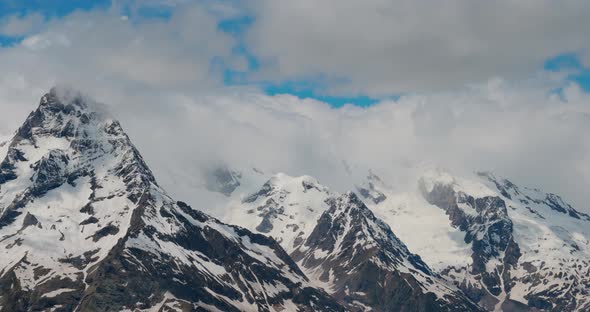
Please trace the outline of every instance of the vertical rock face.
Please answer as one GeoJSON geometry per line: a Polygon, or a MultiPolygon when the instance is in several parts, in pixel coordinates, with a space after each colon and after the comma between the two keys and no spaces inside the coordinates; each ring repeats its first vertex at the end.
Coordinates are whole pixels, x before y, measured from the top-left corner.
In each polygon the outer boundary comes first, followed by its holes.
{"type": "Polygon", "coordinates": [[[479,181],[458,181],[445,179],[420,181],[420,190],[426,200],[446,213],[452,226],[464,233],[464,242],[471,250],[471,262],[460,266],[450,265],[439,273],[453,281],[473,299],[489,310],[533,311],[537,309],[551,311],[582,311],[590,308],[590,270],[588,266],[590,262],[590,220],[587,215],[576,210],[555,194],[543,193],[536,189],[522,188],[505,179],[499,179],[489,173],[478,173],[479,181]]]}
{"type": "Polygon", "coordinates": [[[265,183],[257,192],[245,197],[241,204],[233,207],[229,214],[234,216],[232,220],[257,232],[268,233],[277,239],[313,282],[327,291],[350,311],[477,311],[481,309],[456,288],[436,274],[416,255],[411,253],[407,248],[393,233],[389,227],[376,217],[355,193],[336,194],[311,177],[290,177],[284,174],[278,174],[265,183]]]}
{"type": "MultiPolygon", "coordinates": [[[[426,190],[424,183],[420,183],[424,196],[428,202],[445,210],[453,226],[458,228],[465,233],[464,242],[472,245],[472,263],[468,274],[477,278],[483,287],[478,287],[467,281],[463,281],[461,286],[475,301],[484,303],[492,299],[487,297],[488,293],[497,296],[510,292],[511,280],[510,271],[515,268],[520,256],[520,250],[513,238],[513,224],[508,216],[506,204],[499,196],[488,196],[477,198],[461,192],[455,192],[451,185],[435,184],[431,190],[426,190]]],[[[456,272],[450,269],[444,273],[453,276],[456,272]]]]}
{"type": "Polygon", "coordinates": [[[64,92],[54,89],[44,95],[38,108],[32,112],[6,149],[6,156],[0,164],[0,311],[106,311],[158,309],[169,310],[273,311],[341,311],[342,307],[322,291],[312,287],[307,278],[281,247],[273,240],[237,227],[227,225],[172,199],[158,185],[152,173],[117,121],[102,111],[100,106],[72,91],[64,92]]]}

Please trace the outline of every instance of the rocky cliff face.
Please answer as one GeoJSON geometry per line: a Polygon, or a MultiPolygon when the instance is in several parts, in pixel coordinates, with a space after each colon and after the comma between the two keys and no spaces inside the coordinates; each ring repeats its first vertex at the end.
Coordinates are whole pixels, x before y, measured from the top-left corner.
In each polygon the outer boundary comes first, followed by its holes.
{"type": "Polygon", "coordinates": [[[551,311],[576,311],[590,308],[589,288],[590,238],[588,215],[576,210],[557,195],[516,185],[508,180],[496,177],[490,173],[478,173],[474,180],[435,178],[421,179],[419,188],[425,199],[431,204],[443,210],[448,217],[450,225],[464,233],[463,242],[470,250],[470,261],[461,265],[449,265],[440,270],[441,274],[451,280],[473,299],[489,310],[520,311],[546,310],[551,311]]]}
{"type": "Polygon", "coordinates": [[[119,124],[96,104],[74,92],[61,92],[54,89],[41,99],[39,107],[30,115],[9,144],[0,167],[0,311],[52,310],[57,311],[172,310],[271,311],[341,311],[342,307],[322,291],[315,288],[282,248],[273,239],[222,223],[171,198],[158,185],[152,173],[119,124]]]}
{"type": "Polygon", "coordinates": [[[452,185],[434,184],[431,189],[427,190],[423,181],[420,186],[424,196],[428,202],[441,208],[446,212],[453,227],[459,228],[465,235],[464,240],[466,244],[471,244],[473,253],[471,255],[472,261],[467,273],[465,268],[448,268],[441,273],[453,279],[459,279],[461,275],[468,274],[472,279],[464,279],[458,282],[461,288],[476,301],[491,307],[487,302],[495,302],[489,295],[504,298],[513,285],[511,278],[511,270],[515,269],[521,255],[519,247],[514,241],[513,232],[513,223],[508,215],[506,204],[499,196],[487,196],[476,198],[463,192],[454,192],[452,185]]]}

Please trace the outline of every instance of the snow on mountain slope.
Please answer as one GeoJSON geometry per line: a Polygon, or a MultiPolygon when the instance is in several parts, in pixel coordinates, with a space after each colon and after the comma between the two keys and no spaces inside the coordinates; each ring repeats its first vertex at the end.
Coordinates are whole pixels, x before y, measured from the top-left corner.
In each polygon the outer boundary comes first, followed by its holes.
{"type": "Polygon", "coordinates": [[[572,311],[583,310],[590,308],[589,297],[590,259],[588,255],[590,223],[586,215],[574,209],[558,196],[527,188],[521,188],[504,179],[499,179],[487,173],[461,178],[440,170],[426,169],[415,183],[417,189],[408,191],[373,182],[373,192],[381,193],[387,198],[377,204],[368,196],[365,201],[377,215],[387,222],[412,251],[420,254],[429,265],[458,285],[473,299],[491,310],[522,311],[537,309],[572,311]]]}
{"type": "Polygon", "coordinates": [[[515,241],[519,245],[521,253],[519,261],[520,265],[514,274],[515,283],[510,291],[511,299],[523,302],[528,301],[530,305],[543,309],[558,310],[590,310],[590,216],[574,209],[559,196],[551,193],[544,193],[537,189],[516,186],[507,179],[498,178],[488,173],[479,173],[486,185],[500,193],[507,204],[509,214],[515,225],[514,232],[515,241]]]}
{"type": "Polygon", "coordinates": [[[0,164],[0,311],[50,310],[59,311],[93,311],[150,310],[166,306],[174,310],[245,311],[317,310],[328,311],[342,311],[341,307],[322,291],[315,289],[297,266],[274,240],[237,227],[226,225],[180,202],[175,202],[157,184],[151,172],[117,121],[103,112],[100,106],[72,91],[63,93],[54,89],[44,95],[38,108],[30,115],[9,144],[4,160],[0,164]]]}
{"type": "Polygon", "coordinates": [[[228,204],[228,210],[224,220],[229,223],[238,224],[245,227],[270,236],[274,238],[290,253],[298,247],[313,229],[319,217],[328,207],[325,200],[333,194],[316,180],[308,176],[296,177],[291,177],[285,174],[279,173],[272,177],[263,185],[261,189],[240,200],[233,201],[228,204]]]}
{"type": "MultiPolygon", "coordinates": [[[[392,183],[383,179],[373,171],[357,181],[355,191],[376,216],[386,222],[411,252],[420,255],[433,270],[457,285],[474,300],[490,310],[527,311],[536,309],[573,311],[589,309],[588,281],[590,260],[587,251],[589,237],[587,215],[573,208],[557,195],[519,186],[489,174],[453,175],[445,171],[428,167],[415,169],[420,173],[413,178],[399,177],[392,183]]],[[[216,213],[221,218],[254,230],[258,227],[282,242],[287,252],[292,252],[309,232],[309,210],[301,216],[293,213],[304,206],[321,207],[324,212],[327,208],[324,200],[305,195],[300,180],[287,187],[289,176],[275,177],[275,181],[284,180],[272,188],[269,198],[258,196],[254,202],[243,202],[249,195],[247,190],[252,190],[254,171],[242,170],[241,183],[229,197],[223,196],[216,213]],[[293,231],[295,224],[303,224],[302,231],[293,231]]],[[[257,181],[270,175],[257,173],[257,181]]],[[[318,285],[329,288],[325,282],[319,281],[318,285]]]]}
{"type": "Polygon", "coordinates": [[[167,180],[167,185],[174,186],[174,197],[191,203],[195,208],[219,219],[227,221],[227,207],[229,202],[235,202],[240,203],[244,198],[257,191],[272,175],[266,171],[263,171],[256,168],[241,168],[237,169],[223,165],[215,165],[208,168],[179,168],[171,164],[168,172],[163,175],[167,180]]]}
{"type": "Polygon", "coordinates": [[[0,270],[5,278],[8,272],[13,272],[23,291],[29,291],[44,283],[60,283],[64,286],[80,289],[83,279],[88,272],[80,270],[81,266],[89,267],[105,258],[112,247],[124,234],[132,213],[133,201],[141,195],[143,182],[153,181],[152,175],[122,131],[118,123],[101,113],[86,110],[86,104],[78,100],[68,105],[61,103],[54,92],[44,96],[38,109],[30,115],[9,145],[6,156],[0,165],[0,243],[4,248],[0,249],[0,270]]]}
{"type": "Polygon", "coordinates": [[[480,309],[456,288],[443,281],[422,262],[419,257],[409,252],[405,246],[391,231],[388,226],[375,217],[367,207],[352,193],[341,195],[331,191],[309,176],[293,177],[283,174],[276,174],[249,196],[241,196],[241,200],[229,201],[225,221],[233,222],[257,232],[270,235],[279,241],[317,285],[322,287],[353,311],[388,311],[392,309],[403,311],[474,311],[480,309]]]}
{"type": "Polygon", "coordinates": [[[386,224],[376,217],[362,201],[352,191],[334,198],[327,199],[329,209],[323,213],[314,229],[305,242],[292,253],[292,257],[312,276],[326,285],[334,297],[346,303],[351,310],[358,311],[370,310],[375,311],[478,311],[479,307],[473,303],[458,289],[445,282],[438,276],[416,255],[411,253],[402,241],[397,238],[386,224]]]}
{"type": "Polygon", "coordinates": [[[389,225],[403,242],[407,244],[411,251],[421,256],[430,267],[436,271],[440,271],[450,265],[462,265],[471,261],[470,247],[464,243],[464,235],[460,230],[452,228],[449,224],[447,215],[439,208],[430,204],[417,192],[401,191],[393,186],[386,183],[374,173],[370,171],[366,177],[366,181],[360,182],[357,191],[360,197],[375,214],[389,225]],[[370,193],[380,195],[383,199],[375,203],[370,193]]]}

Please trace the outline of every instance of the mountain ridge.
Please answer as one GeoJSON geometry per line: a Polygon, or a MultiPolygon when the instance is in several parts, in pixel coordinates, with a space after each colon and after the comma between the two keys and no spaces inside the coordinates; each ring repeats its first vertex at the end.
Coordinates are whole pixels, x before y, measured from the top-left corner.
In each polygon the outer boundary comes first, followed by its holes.
{"type": "Polygon", "coordinates": [[[226,166],[208,168],[203,174],[202,190],[195,190],[195,194],[212,194],[192,202],[219,219],[172,198],[157,182],[155,176],[121,126],[104,107],[76,91],[53,89],[42,97],[38,108],[32,112],[10,141],[0,145],[4,157],[0,163],[0,311],[52,310],[56,311],[113,310],[146,311],[156,310],[255,311],[529,311],[583,311],[590,308],[590,215],[575,208],[557,194],[517,185],[488,171],[460,176],[439,169],[425,168],[414,179],[398,179],[392,184],[375,170],[368,170],[366,175],[350,175],[351,191],[336,193],[311,176],[292,177],[281,173],[270,174],[261,169],[240,170],[226,166]]]}
{"type": "MultiPolygon", "coordinates": [[[[433,267],[435,272],[464,291],[469,297],[489,310],[520,311],[573,311],[589,309],[587,280],[590,274],[587,269],[589,241],[590,234],[587,230],[587,214],[575,209],[556,194],[543,192],[535,188],[519,187],[507,179],[495,177],[492,173],[475,172],[470,176],[454,176],[443,170],[431,166],[423,168],[415,183],[415,189],[389,184],[373,170],[369,170],[365,180],[357,182],[354,191],[375,214],[393,229],[414,253],[425,257],[425,262],[433,267]],[[430,196],[435,187],[442,196],[438,200],[430,196]],[[542,234],[537,236],[535,228],[542,234]]],[[[236,223],[247,218],[243,211],[257,211],[263,204],[251,206],[239,200],[249,196],[238,188],[234,193],[236,200],[227,209],[236,223]]],[[[292,228],[298,217],[285,212],[302,204],[301,200],[293,199],[292,189],[286,188],[287,192],[283,205],[284,223],[279,222],[277,228],[292,228]]],[[[262,219],[248,217],[248,224],[242,224],[254,231],[262,219]]],[[[310,208],[325,210],[325,204],[319,199],[310,208]]],[[[280,237],[286,234],[274,230],[273,234],[280,237]]],[[[243,175],[247,176],[248,170],[243,170],[243,175]]]]}

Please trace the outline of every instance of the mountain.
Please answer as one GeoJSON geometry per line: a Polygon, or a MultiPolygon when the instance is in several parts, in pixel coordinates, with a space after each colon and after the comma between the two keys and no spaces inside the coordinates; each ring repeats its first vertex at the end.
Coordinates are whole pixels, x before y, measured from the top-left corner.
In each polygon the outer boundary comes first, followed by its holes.
{"type": "MultiPolygon", "coordinates": [[[[417,173],[393,181],[387,181],[371,169],[363,179],[350,179],[357,182],[354,192],[377,218],[390,227],[395,236],[414,254],[419,255],[432,272],[460,289],[471,299],[488,311],[585,311],[590,309],[590,265],[590,223],[588,214],[574,208],[558,195],[522,186],[488,172],[455,176],[444,170],[428,167],[414,168],[417,173]]],[[[308,240],[316,226],[311,220],[319,220],[326,211],[330,210],[330,199],[341,196],[308,176],[293,178],[283,174],[275,174],[258,191],[251,191],[250,182],[244,183],[234,191],[223,213],[223,219],[276,238],[298,263],[311,279],[345,303],[352,300],[337,296],[333,279],[327,278],[322,267],[313,261],[306,261],[312,255],[323,255],[322,261],[333,256],[334,249],[317,247],[325,244],[326,237],[338,236],[326,229],[308,240]],[[295,250],[308,248],[304,244],[315,246],[316,250],[301,252],[295,250]]],[[[250,180],[248,170],[244,170],[242,180],[250,180]]],[[[326,220],[338,220],[336,216],[328,215],[326,220]]],[[[327,260],[326,268],[335,265],[327,260]]]]}
{"type": "Polygon", "coordinates": [[[459,289],[446,282],[429,268],[417,255],[411,253],[401,240],[397,238],[388,226],[376,217],[354,193],[337,194],[309,176],[291,177],[285,174],[275,174],[257,191],[228,206],[227,221],[239,224],[257,232],[270,235],[277,240],[315,283],[322,287],[352,311],[479,311],[479,307],[468,299],[459,289]]]}
{"type": "Polygon", "coordinates": [[[6,156],[0,164],[0,311],[7,311],[258,311],[343,311],[342,307],[324,292],[314,286],[284,250],[274,240],[239,227],[227,225],[181,202],[174,201],[158,184],[151,171],[120,125],[101,106],[73,91],[53,89],[42,97],[39,107],[31,113],[9,144],[2,146],[6,156]]]}
{"type": "Polygon", "coordinates": [[[575,209],[556,194],[546,193],[536,189],[518,186],[505,178],[499,178],[491,173],[482,172],[466,177],[455,176],[443,170],[429,169],[422,173],[414,183],[415,189],[388,186],[384,183],[375,183],[370,173],[366,180],[371,182],[371,193],[381,193],[386,198],[377,203],[369,195],[363,198],[378,216],[388,223],[404,242],[438,272],[459,287],[472,299],[489,310],[504,311],[586,311],[590,309],[590,219],[588,215],[575,209]]]}
{"type": "Polygon", "coordinates": [[[291,253],[304,242],[315,226],[322,213],[328,209],[327,199],[335,195],[326,187],[310,176],[292,177],[282,173],[271,176],[259,189],[254,191],[243,198],[238,198],[228,207],[229,211],[225,216],[224,221],[240,225],[259,233],[271,236],[279,242],[287,252],[291,253]]]}
{"type": "Polygon", "coordinates": [[[348,166],[350,192],[336,192],[310,176],[296,177],[256,168],[237,170],[228,165],[203,170],[197,188],[183,187],[183,194],[195,194],[191,201],[195,208],[174,199],[165,191],[119,124],[102,106],[72,90],[51,89],[10,140],[0,144],[0,230],[0,311],[521,311],[590,311],[590,216],[573,207],[559,195],[520,185],[486,171],[463,176],[432,168],[415,168],[416,174],[385,178],[372,169],[360,178],[354,166],[348,166]]]}

